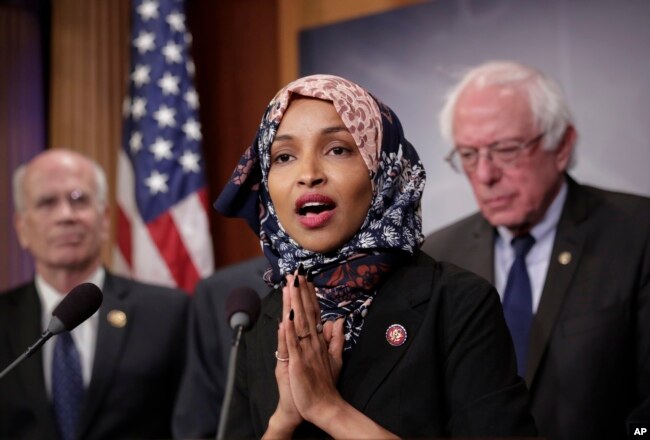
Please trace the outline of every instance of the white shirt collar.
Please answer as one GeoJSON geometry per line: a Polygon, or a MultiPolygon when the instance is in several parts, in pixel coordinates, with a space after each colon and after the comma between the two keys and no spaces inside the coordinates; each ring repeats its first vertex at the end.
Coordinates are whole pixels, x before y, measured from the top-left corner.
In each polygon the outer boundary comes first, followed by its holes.
{"type": "MultiPolygon", "coordinates": [[[[534,237],[537,242],[545,238],[546,236],[554,231],[559,221],[566,198],[568,189],[566,179],[564,179],[558,193],[548,208],[541,221],[534,225],[529,233],[534,237]]],[[[499,235],[505,243],[510,243],[513,237],[513,235],[508,228],[502,226],[498,226],[497,229],[499,235]]]]}
{"type": "MultiPolygon", "coordinates": [[[[565,180],[556,196],[541,221],[532,228],[530,232],[536,241],[526,257],[526,263],[531,283],[533,312],[536,313],[541,297],[550,260],[557,227],[567,197],[568,185],[565,180]]],[[[494,252],[494,276],[495,286],[502,298],[504,292],[508,274],[514,258],[514,251],[510,245],[513,235],[506,227],[497,227],[498,235],[495,241],[494,252]]]]}

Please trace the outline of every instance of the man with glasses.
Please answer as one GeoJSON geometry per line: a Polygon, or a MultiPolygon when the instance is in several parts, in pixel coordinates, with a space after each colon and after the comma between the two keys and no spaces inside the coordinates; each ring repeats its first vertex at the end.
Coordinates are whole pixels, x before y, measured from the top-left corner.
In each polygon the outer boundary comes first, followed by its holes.
{"type": "Polygon", "coordinates": [[[60,333],[3,378],[0,384],[0,439],[81,439],[170,438],[172,411],[183,368],[188,304],[188,296],[179,291],[137,282],[113,275],[102,266],[101,249],[109,235],[109,212],[105,174],[97,163],[76,152],[62,149],[52,149],[41,153],[14,171],[15,226],[21,246],[34,257],[35,275],[32,281],[0,294],[0,369],[4,368],[35,342],[47,326],[53,310],[71,289],[84,282],[96,284],[103,292],[103,301],[99,311],[70,332],[60,333]]]}
{"type": "Polygon", "coordinates": [[[550,440],[624,438],[635,422],[650,423],[650,199],[602,190],[575,182],[568,173],[577,136],[570,111],[559,86],[546,75],[530,67],[511,62],[488,62],[469,71],[449,93],[440,117],[441,131],[455,145],[446,159],[454,169],[468,178],[481,211],[428,236],[422,249],[437,259],[450,261],[475,272],[494,283],[501,296],[505,320],[510,328],[517,355],[517,369],[530,387],[532,411],[541,434],[550,440]]]}

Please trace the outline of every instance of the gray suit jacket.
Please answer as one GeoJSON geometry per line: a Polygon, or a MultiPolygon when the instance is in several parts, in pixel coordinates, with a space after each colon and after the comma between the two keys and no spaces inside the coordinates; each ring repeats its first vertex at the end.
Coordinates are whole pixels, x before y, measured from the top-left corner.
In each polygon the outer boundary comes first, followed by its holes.
{"type": "Polygon", "coordinates": [[[173,417],[173,432],[175,438],[215,438],[223,397],[227,372],[227,366],[233,335],[226,318],[225,303],[230,291],[240,287],[251,287],[263,298],[270,290],[261,277],[268,266],[266,258],[258,257],[220,269],[197,285],[190,316],[190,325],[188,335],[187,364],[173,417]]]}
{"type": "MultiPolygon", "coordinates": [[[[99,322],[94,365],[82,412],[79,439],[166,438],[171,437],[171,415],[183,367],[188,296],[179,291],[140,283],[106,273],[103,302],[99,312],[99,322]],[[106,316],[112,310],[121,310],[126,314],[127,324],[120,328],[110,324],[106,316]]],[[[46,393],[42,365],[42,356],[40,350],[6,376],[0,384],[0,439],[58,439],[55,419],[46,393]]],[[[35,286],[32,282],[0,295],[0,365],[2,369],[25,351],[41,334],[41,306],[35,286]]]]}
{"type": "MultiPolygon", "coordinates": [[[[568,177],[568,195],[558,226],[541,300],[533,324],[525,379],[531,390],[532,408],[540,433],[550,440],[601,439],[626,438],[626,419],[650,421],[649,407],[650,385],[650,199],[580,185],[568,177]]],[[[421,248],[436,259],[449,261],[472,271],[493,282],[495,229],[478,213],[430,235],[421,248]]]]}

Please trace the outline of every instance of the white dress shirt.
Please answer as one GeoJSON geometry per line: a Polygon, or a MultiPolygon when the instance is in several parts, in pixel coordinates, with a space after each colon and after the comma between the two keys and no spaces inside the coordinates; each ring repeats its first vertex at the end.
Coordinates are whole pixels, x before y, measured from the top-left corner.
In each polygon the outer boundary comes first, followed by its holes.
{"type": "MultiPolygon", "coordinates": [[[[557,227],[566,198],[568,184],[564,181],[558,193],[546,212],[542,220],[531,229],[530,233],[535,239],[535,243],[526,256],[526,265],[531,283],[533,314],[537,311],[541,297],[548,268],[557,227]]],[[[502,301],[510,268],[514,261],[515,257],[511,244],[513,234],[506,228],[501,226],[497,228],[498,233],[495,243],[495,284],[502,301]]]]}
{"type": "MultiPolygon", "coordinates": [[[[90,381],[94,358],[98,325],[98,311],[88,319],[80,324],[70,332],[80,356],[84,386],[87,388],[90,381]]],[[[63,298],[65,293],[59,292],[47,283],[38,273],[35,278],[35,283],[41,304],[42,316],[42,330],[46,329],[52,316],[52,312],[63,298]]],[[[52,389],[52,380],[51,376],[54,345],[58,336],[55,336],[43,346],[43,370],[47,394],[51,397],[52,389]]],[[[100,266],[87,281],[103,289],[105,274],[104,268],[100,266]]]]}

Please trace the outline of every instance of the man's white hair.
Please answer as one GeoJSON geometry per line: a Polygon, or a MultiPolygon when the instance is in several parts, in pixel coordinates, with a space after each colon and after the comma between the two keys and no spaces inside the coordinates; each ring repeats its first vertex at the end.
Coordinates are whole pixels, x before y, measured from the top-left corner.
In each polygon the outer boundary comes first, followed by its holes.
{"type": "MultiPolygon", "coordinates": [[[[12,178],[12,183],[14,207],[16,212],[22,212],[25,208],[24,179],[26,170],[29,162],[22,164],[15,169],[12,178]]],[[[106,176],[102,167],[93,159],[82,155],[84,158],[90,162],[94,170],[96,187],[96,200],[100,209],[102,209],[106,206],[108,194],[108,188],[106,176]]],[[[80,153],[65,149],[60,150],[70,152],[80,155],[80,153]]]]}
{"type": "Polygon", "coordinates": [[[458,83],[453,86],[446,95],[445,103],[439,114],[439,123],[442,137],[449,142],[453,144],[453,115],[459,96],[469,87],[483,88],[491,86],[500,86],[517,88],[527,95],[531,111],[539,130],[545,134],[542,145],[546,150],[552,150],[557,147],[568,126],[574,125],[573,118],[561,88],[555,81],[537,69],[518,63],[510,61],[490,61],[473,68],[466,72],[458,83]]]}

